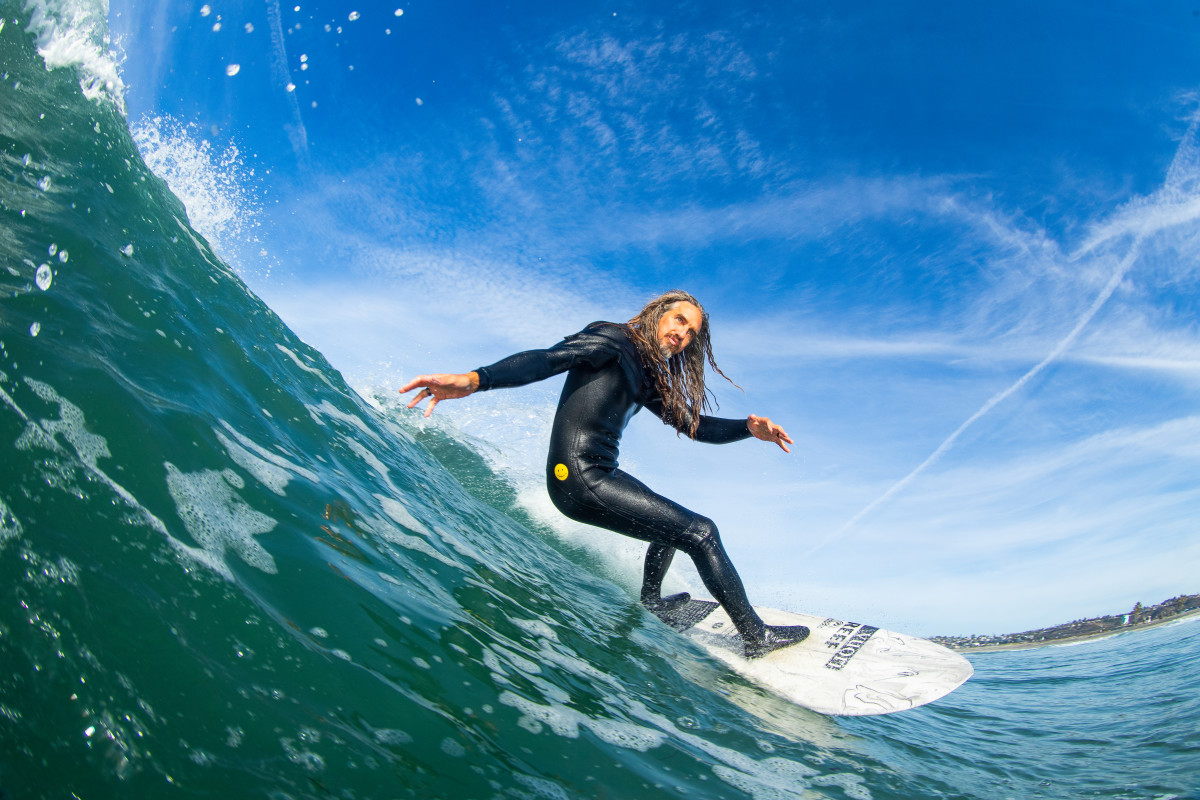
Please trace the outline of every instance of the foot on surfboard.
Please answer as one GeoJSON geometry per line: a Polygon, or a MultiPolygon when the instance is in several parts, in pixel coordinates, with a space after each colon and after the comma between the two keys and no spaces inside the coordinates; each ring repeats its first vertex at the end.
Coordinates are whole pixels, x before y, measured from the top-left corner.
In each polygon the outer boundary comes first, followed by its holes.
{"type": "Polygon", "coordinates": [[[640,602],[649,610],[655,612],[669,609],[690,601],[692,596],[686,592],[682,592],[664,597],[642,597],[640,602]]]}
{"type": "Polygon", "coordinates": [[[764,628],[763,640],[757,641],[744,640],[745,658],[752,659],[761,658],[769,653],[801,642],[809,636],[810,630],[805,626],[768,626],[764,628]]]}

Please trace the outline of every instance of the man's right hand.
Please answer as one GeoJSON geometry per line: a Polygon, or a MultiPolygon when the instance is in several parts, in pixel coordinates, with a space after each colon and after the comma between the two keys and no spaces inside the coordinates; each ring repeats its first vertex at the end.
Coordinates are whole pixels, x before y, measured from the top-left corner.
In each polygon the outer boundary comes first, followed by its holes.
{"type": "Polygon", "coordinates": [[[406,405],[410,410],[426,399],[430,400],[423,416],[428,417],[432,414],[435,407],[441,400],[463,398],[475,392],[479,386],[479,374],[473,371],[465,374],[438,374],[418,376],[399,389],[399,393],[403,394],[421,386],[422,390],[406,405]]]}

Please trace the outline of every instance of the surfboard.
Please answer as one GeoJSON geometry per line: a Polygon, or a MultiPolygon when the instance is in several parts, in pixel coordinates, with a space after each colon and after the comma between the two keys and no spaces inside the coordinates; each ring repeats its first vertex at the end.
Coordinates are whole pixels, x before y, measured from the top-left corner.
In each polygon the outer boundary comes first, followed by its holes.
{"type": "Polygon", "coordinates": [[[755,607],[760,616],[769,625],[804,625],[810,629],[809,638],[756,659],[745,659],[742,640],[726,612],[714,601],[691,600],[653,611],[663,621],[754,682],[799,705],[827,715],[856,716],[887,714],[916,708],[948,695],[973,675],[973,667],[963,656],[931,641],[841,619],[755,607]]]}

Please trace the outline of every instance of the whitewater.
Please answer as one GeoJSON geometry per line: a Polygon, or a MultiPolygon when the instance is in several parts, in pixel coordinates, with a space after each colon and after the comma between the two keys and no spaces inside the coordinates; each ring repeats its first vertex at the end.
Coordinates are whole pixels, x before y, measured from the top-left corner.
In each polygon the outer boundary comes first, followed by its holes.
{"type": "Polygon", "coordinates": [[[650,616],[585,553],[526,511],[517,488],[474,443],[420,423],[391,396],[362,396],[255,296],[189,221],[185,205],[144,162],[119,102],[119,74],[104,57],[103,19],[56,17],[49,5],[1,0],[0,5],[0,651],[0,797],[543,798],[973,798],[1097,798],[1163,800],[1200,797],[1200,629],[1196,619],[1069,646],[971,655],[976,677],[951,696],[913,712],[877,718],[833,719],[798,708],[747,681],[650,616]]]}

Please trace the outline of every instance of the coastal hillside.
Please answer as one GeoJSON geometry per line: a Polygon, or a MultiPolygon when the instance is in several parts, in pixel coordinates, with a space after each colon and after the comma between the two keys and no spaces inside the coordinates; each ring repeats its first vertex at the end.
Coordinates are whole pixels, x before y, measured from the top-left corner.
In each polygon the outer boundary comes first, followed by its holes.
{"type": "Polygon", "coordinates": [[[1153,606],[1144,606],[1139,601],[1129,612],[1093,618],[1082,619],[1048,628],[1001,635],[944,636],[932,637],[934,641],[956,650],[965,650],[1027,644],[1040,644],[1072,639],[1084,638],[1161,623],[1175,617],[1200,612],[1200,595],[1180,595],[1153,606]]]}

